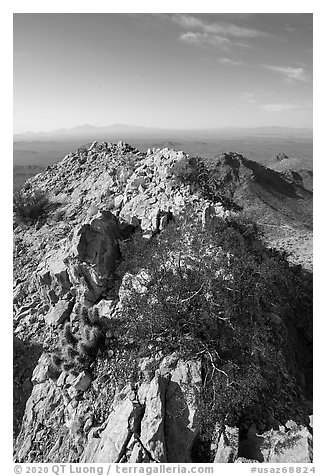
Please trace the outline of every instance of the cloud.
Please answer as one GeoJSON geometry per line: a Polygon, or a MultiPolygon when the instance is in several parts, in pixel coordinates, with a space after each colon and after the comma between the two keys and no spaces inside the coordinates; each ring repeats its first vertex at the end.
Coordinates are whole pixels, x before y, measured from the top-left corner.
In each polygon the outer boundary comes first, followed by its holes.
{"type": "Polygon", "coordinates": [[[233,60],[229,58],[223,57],[225,58],[220,58],[219,57],[218,62],[224,65],[235,66],[242,65],[243,63],[243,61],[239,60],[233,60]]]}
{"type": "Polygon", "coordinates": [[[298,106],[294,104],[288,103],[280,103],[276,104],[267,104],[261,105],[262,109],[263,109],[269,112],[281,112],[289,110],[296,109],[298,106]]]}
{"type": "Polygon", "coordinates": [[[241,99],[246,102],[252,104],[256,104],[257,102],[257,101],[254,94],[249,92],[243,92],[241,95],[241,99]]]}
{"type": "Polygon", "coordinates": [[[227,49],[230,40],[224,37],[217,35],[210,35],[206,33],[192,32],[188,32],[180,35],[180,40],[185,42],[189,44],[193,44],[197,46],[207,46],[207,45],[216,47],[224,49],[227,49]]]}
{"type": "Polygon", "coordinates": [[[267,65],[264,65],[264,67],[272,71],[274,71],[283,75],[287,81],[298,81],[305,82],[309,81],[309,77],[307,73],[304,68],[300,67],[296,68],[292,67],[283,67],[267,65]]]}
{"type": "Polygon", "coordinates": [[[203,32],[208,34],[221,35],[228,37],[237,38],[248,38],[269,37],[268,33],[254,29],[241,27],[229,22],[222,22],[208,23],[196,17],[189,15],[177,14],[172,16],[173,21],[185,29],[191,29],[200,30],[203,32]]]}

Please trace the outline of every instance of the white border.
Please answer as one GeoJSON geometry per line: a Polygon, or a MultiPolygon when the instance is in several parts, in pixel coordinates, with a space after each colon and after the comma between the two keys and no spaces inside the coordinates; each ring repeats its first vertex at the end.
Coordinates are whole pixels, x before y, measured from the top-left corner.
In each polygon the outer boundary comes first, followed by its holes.
{"type": "MultiPolygon", "coordinates": [[[[2,70],[1,74],[2,114],[1,126],[2,138],[2,165],[5,171],[0,189],[2,210],[6,222],[1,237],[2,250],[5,261],[1,271],[1,289],[4,297],[1,310],[3,344],[1,348],[1,366],[2,396],[9,397],[0,405],[4,413],[11,420],[3,422],[2,429],[1,460],[5,465],[3,474],[13,474],[12,455],[11,411],[12,379],[12,311],[11,307],[12,263],[12,129],[13,116],[12,105],[13,89],[12,66],[12,14],[26,12],[58,13],[79,12],[91,13],[102,12],[181,12],[198,13],[202,12],[231,13],[314,13],[314,170],[315,174],[314,191],[314,269],[315,273],[314,286],[314,346],[315,350],[314,361],[315,393],[314,402],[316,411],[314,417],[314,464],[317,474],[321,474],[324,459],[323,454],[325,407],[323,382],[325,373],[323,364],[325,357],[320,353],[325,345],[325,321],[322,297],[325,291],[323,223],[325,218],[323,190],[326,176],[324,172],[325,146],[324,96],[324,69],[325,55],[324,50],[325,40],[324,33],[326,23],[324,1],[276,0],[272,2],[245,0],[221,2],[203,0],[199,2],[179,0],[154,1],[150,2],[141,0],[112,2],[103,0],[79,1],[60,0],[54,1],[18,0],[10,2],[6,0],[0,8],[1,54],[2,70]]],[[[233,465],[232,474],[249,473],[249,466],[233,465]]],[[[227,469],[223,467],[223,474],[231,474],[231,468],[227,469]]]]}

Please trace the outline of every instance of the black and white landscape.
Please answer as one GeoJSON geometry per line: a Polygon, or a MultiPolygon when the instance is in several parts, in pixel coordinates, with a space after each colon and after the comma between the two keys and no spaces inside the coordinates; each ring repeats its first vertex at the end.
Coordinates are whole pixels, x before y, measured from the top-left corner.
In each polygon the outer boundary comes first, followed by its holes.
{"type": "Polygon", "coordinates": [[[14,461],[26,463],[312,463],[313,422],[312,301],[313,173],[312,130],[312,14],[187,14],[14,14],[14,347],[14,461]]]}

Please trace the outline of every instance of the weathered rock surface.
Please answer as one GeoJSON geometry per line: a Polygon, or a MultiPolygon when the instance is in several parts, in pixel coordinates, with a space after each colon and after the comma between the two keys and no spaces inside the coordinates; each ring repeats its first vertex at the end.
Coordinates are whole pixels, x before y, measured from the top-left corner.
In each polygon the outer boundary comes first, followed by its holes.
{"type": "Polygon", "coordinates": [[[312,436],[308,429],[302,425],[298,425],[294,422],[288,422],[285,426],[281,427],[277,430],[270,430],[259,435],[255,427],[250,429],[247,439],[240,442],[239,447],[239,456],[258,461],[258,462],[279,463],[308,463],[312,462],[312,436]]]}
{"type": "Polygon", "coordinates": [[[142,384],[137,392],[126,389],[118,395],[116,402],[101,433],[96,429],[90,433],[81,461],[86,462],[146,462],[154,461],[159,462],[191,462],[191,450],[200,425],[200,420],[198,416],[199,393],[201,382],[200,363],[194,361],[184,362],[172,357],[168,359],[164,359],[151,382],[142,384]]]}
{"type": "Polygon", "coordinates": [[[74,305],[74,301],[73,300],[69,301],[61,300],[54,306],[44,318],[46,323],[49,325],[57,326],[63,323],[68,319],[70,315],[74,305]]]}
{"type": "Polygon", "coordinates": [[[230,427],[226,425],[224,429],[220,431],[220,436],[218,441],[216,454],[214,459],[214,463],[234,463],[237,458],[239,447],[239,429],[234,427],[230,427]]]}

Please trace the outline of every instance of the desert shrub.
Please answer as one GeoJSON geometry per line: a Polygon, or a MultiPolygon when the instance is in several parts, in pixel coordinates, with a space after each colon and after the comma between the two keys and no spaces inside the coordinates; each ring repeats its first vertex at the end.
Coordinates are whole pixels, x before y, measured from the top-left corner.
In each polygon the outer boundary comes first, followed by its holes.
{"type": "MultiPolygon", "coordinates": [[[[125,323],[125,339],[132,339],[148,355],[158,351],[164,354],[179,352],[179,357],[201,359],[203,372],[202,418],[205,435],[211,435],[216,421],[236,424],[246,411],[257,406],[257,401],[272,401],[282,386],[283,392],[293,384],[294,377],[287,382],[284,376],[288,371],[286,332],[279,332],[267,323],[267,315],[272,309],[281,309],[284,321],[291,318],[300,305],[302,296],[300,278],[296,279],[285,257],[273,251],[269,252],[258,239],[257,226],[243,219],[214,220],[203,230],[191,212],[177,219],[146,245],[139,234],[134,237],[129,249],[125,251],[126,261],[119,269],[122,274],[126,273],[124,278],[126,291],[121,310],[121,318],[125,323]]],[[[275,412],[283,413],[283,407],[279,406],[275,412]]],[[[253,412],[250,418],[259,418],[253,412]]]]}
{"type": "Polygon", "coordinates": [[[50,203],[45,192],[39,189],[26,188],[19,191],[14,194],[13,205],[13,209],[17,219],[22,222],[27,223],[35,222],[43,218],[47,215],[49,208],[50,203]]]}
{"type": "Polygon", "coordinates": [[[56,379],[63,369],[64,370],[74,375],[78,375],[82,370],[89,370],[90,366],[95,360],[99,351],[104,349],[105,345],[105,334],[100,321],[97,308],[90,309],[80,306],[79,311],[79,326],[77,332],[72,332],[71,325],[67,322],[63,329],[61,337],[59,340],[59,347],[52,353],[51,357],[52,377],[56,379]]]}
{"type": "Polygon", "coordinates": [[[198,158],[183,158],[171,167],[171,171],[178,181],[184,185],[188,185],[199,190],[204,198],[209,200],[214,203],[219,202],[227,209],[235,211],[241,211],[242,207],[237,204],[233,199],[232,194],[232,187],[225,187],[225,180],[220,179],[220,174],[215,173],[207,167],[202,159],[198,158]]]}

